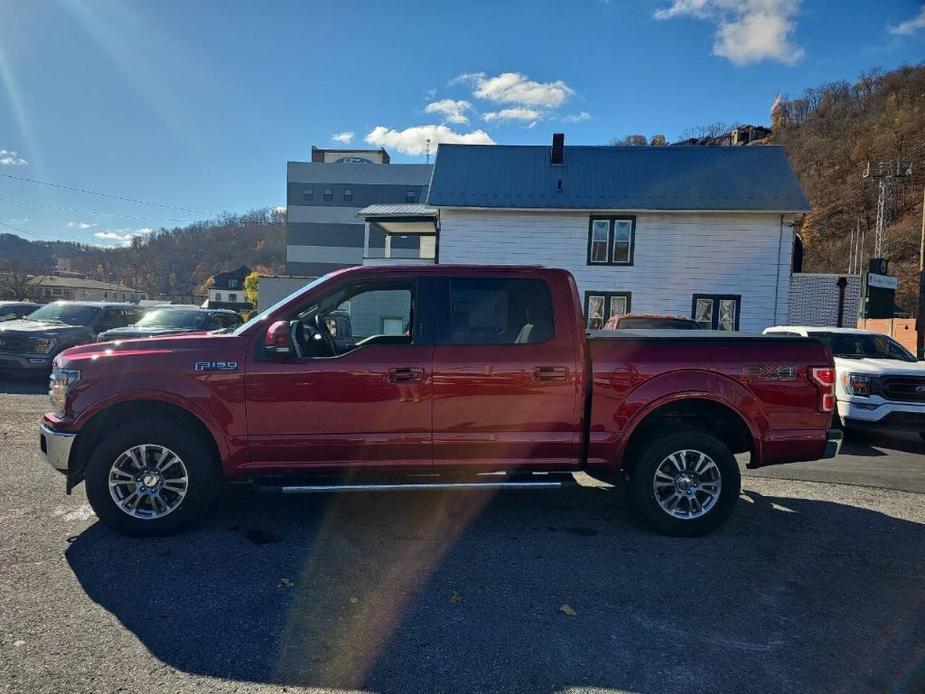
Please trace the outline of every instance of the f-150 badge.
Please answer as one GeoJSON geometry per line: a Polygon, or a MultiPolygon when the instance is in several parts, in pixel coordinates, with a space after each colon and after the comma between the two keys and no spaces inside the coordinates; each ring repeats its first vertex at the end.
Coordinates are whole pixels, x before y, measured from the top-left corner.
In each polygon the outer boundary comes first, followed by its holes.
{"type": "Polygon", "coordinates": [[[203,361],[195,363],[194,370],[198,372],[207,371],[236,371],[238,368],[238,363],[235,361],[203,361]]]}

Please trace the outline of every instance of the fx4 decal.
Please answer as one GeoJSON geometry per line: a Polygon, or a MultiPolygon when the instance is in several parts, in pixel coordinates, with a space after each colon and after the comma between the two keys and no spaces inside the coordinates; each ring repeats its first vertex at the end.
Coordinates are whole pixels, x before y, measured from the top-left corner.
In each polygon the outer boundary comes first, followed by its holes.
{"type": "Polygon", "coordinates": [[[780,382],[795,381],[797,374],[797,370],[794,365],[780,364],[756,364],[745,367],[742,373],[743,380],[748,381],[761,381],[780,382]]]}
{"type": "Polygon", "coordinates": [[[196,372],[209,371],[236,371],[238,368],[238,363],[235,361],[203,361],[195,363],[194,368],[196,372]]]}

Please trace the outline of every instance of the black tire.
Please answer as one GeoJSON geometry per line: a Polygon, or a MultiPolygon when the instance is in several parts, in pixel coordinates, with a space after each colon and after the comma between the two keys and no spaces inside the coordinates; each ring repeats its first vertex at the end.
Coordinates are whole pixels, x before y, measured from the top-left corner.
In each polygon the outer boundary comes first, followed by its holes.
{"type": "MultiPolygon", "coordinates": [[[[629,489],[634,508],[659,532],[674,536],[698,536],[707,534],[723,524],[731,514],[738,500],[741,484],[739,467],[732,453],[725,444],[714,436],[700,429],[688,428],[669,433],[657,431],[636,449],[637,459],[633,463],[629,489]],[[703,514],[692,518],[679,517],[664,509],[656,495],[654,484],[658,467],[671,455],[684,449],[705,454],[714,462],[721,481],[718,495],[703,514]]],[[[707,492],[694,493],[695,502],[684,499],[677,501],[678,505],[687,504],[688,513],[694,502],[706,506],[707,492]]],[[[669,496],[675,492],[675,488],[667,487],[662,495],[669,496]]],[[[676,510],[683,512],[683,507],[676,510]]]]}
{"type": "Polygon", "coordinates": [[[88,500],[99,519],[118,533],[131,536],[159,536],[175,533],[188,525],[205,512],[220,478],[219,464],[211,447],[203,438],[180,423],[167,419],[133,421],[119,426],[115,431],[101,439],[91,455],[87,466],[85,480],[88,500]],[[174,509],[158,518],[138,518],[120,508],[110,492],[110,472],[123,453],[143,444],[163,447],[175,453],[185,467],[187,484],[185,494],[174,509]]]}

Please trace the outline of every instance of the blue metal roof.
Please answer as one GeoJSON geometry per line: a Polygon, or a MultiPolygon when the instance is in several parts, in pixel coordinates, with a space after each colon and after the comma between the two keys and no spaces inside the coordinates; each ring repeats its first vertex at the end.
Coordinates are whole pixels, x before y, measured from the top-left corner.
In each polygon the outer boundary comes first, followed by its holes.
{"type": "Polygon", "coordinates": [[[550,165],[550,146],[440,144],[427,202],[433,206],[535,209],[680,210],[745,210],[783,212],[809,212],[810,206],[781,146],[666,146],[660,147],[566,146],[563,165],[550,165]]]}

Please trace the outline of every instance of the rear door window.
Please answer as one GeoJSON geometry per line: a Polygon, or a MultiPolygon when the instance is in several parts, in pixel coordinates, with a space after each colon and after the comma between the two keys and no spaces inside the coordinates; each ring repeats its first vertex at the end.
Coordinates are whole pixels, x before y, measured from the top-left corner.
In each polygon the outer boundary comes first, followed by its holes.
{"type": "Polygon", "coordinates": [[[446,300],[440,303],[448,309],[448,315],[443,316],[440,343],[453,345],[522,344],[537,344],[552,339],[555,331],[552,299],[546,282],[534,279],[478,278],[450,278],[440,284],[446,300]]]}

